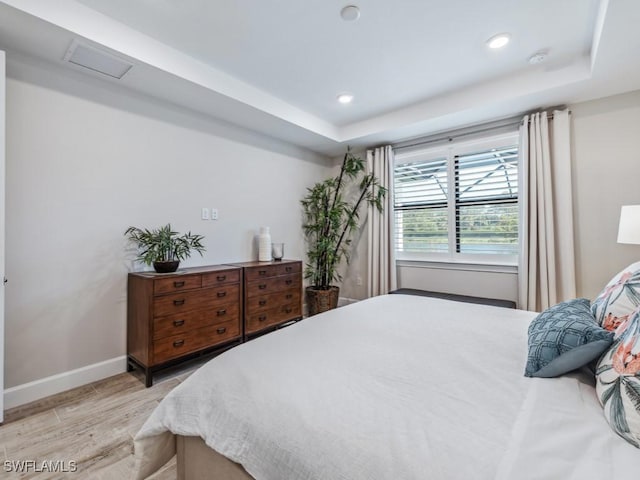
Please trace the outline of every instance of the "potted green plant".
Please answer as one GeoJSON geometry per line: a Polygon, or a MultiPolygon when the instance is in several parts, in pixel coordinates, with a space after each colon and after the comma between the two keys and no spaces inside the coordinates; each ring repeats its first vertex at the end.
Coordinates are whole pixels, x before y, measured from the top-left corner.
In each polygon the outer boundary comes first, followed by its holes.
{"type": "Polygon", "coordinates": [[[176,271],[180,262],[191,256],[192,250],[201,254],[206,250],[202,243],[204,236],[187,233],[182,235],[172,230],[171,225],[166,225],[153,230],[130,227],[125,231],[125,236],[138,246],[138,260],[148,265],[153,265],[156,272],[167,273],[176,271]]]}
{"type": "Polygon", "coordinates": [[[379,180],[372,174],[365,174],[364,160],[352,154],[348,148],[344,156],[340,172],[337,176],[315,184],[301,201],[303,209],[303,230],[307,245],[307,261],[305,269],[305,277],[311,283],[306,289],[307,304],[310,316],[337,307],[340,288],[333,283],[342,279],[338,269],[343,259],[348,263],[350,254],[351,236],[359,227],[361,204],[370,204],[379,211],[383,212],[383,203],[387,190],[379,184],[379,180]]]}

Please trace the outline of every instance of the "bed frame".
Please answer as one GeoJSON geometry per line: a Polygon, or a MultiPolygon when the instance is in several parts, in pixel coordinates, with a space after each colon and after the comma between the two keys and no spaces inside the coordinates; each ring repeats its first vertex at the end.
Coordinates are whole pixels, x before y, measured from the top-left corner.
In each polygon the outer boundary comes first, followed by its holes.
{"type": "Polygon", "coordinates": [[[207,478],[214,480],[254,480],[252,476],[247,473],[242,466],[228,459],[214,450],[207,446],[205,442],[199,437],[176,435],[177,465],[177,476],[178,480],[193,480],[207,478]]]}

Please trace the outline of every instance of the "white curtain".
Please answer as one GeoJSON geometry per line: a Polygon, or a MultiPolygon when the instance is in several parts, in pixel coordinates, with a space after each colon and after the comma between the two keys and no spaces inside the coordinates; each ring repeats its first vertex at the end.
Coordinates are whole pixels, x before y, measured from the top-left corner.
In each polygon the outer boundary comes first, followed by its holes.
{"type": "Polygon", "coordinates": [[[521,196],[521,234],[522,242],[518,274],[519,286],[519,309],[541,311],[559,302],[576,297],[575,276],[571,171],[570,132],[569,111],[553,111],[552,120],[545,111],[525,116],[520,131],[521,173],[521,184],[523,188],[521,196]]]}
{"type": "Polygon", "coordinates": [[[367,150],[366,159],[368,173],[373,173],[378,179],[381,186],[387,188],[387,195],[384,202],[384,208],[382,213],[372,206],[368,206],[368,297],[384,294],[397,288],[395,258],[393,238],[393,151],[390,145],[372,150],[367,150]]]}

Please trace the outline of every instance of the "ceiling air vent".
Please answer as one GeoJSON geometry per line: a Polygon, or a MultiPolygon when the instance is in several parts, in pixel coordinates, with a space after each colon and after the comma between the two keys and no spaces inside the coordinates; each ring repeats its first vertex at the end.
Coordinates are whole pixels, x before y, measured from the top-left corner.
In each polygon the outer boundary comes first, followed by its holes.
{"type": "Polygon", "coordinates": [[[81,43],[74,39],[64,57],[64,61],[116,79],[120,79],[130,70],[133,65],[122,59],[114,55],[90,46],[81,43]]]}

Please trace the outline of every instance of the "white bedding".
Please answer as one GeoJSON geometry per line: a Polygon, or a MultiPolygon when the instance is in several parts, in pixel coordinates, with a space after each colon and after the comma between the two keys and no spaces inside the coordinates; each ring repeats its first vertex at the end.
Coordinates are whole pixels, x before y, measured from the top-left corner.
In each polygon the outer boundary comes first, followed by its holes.
{"type": "Polygon", "coordinates": [[[234,348],[207,363],[163,400],[134,439],[138,478],[144,478],[175,454],[174,434],[200,436],[212,448],[241,465],[257,480],[320,479],[334,480],[395,479],[589,479],[640,471],[640,452],[615,435],[606,424],[592,386],[582,382],[577,375],[554,379],[531,379],[523,376],[527,327],[535,313],[407,295],[390,295],[373,298],[316,316],[234,348]]]}

